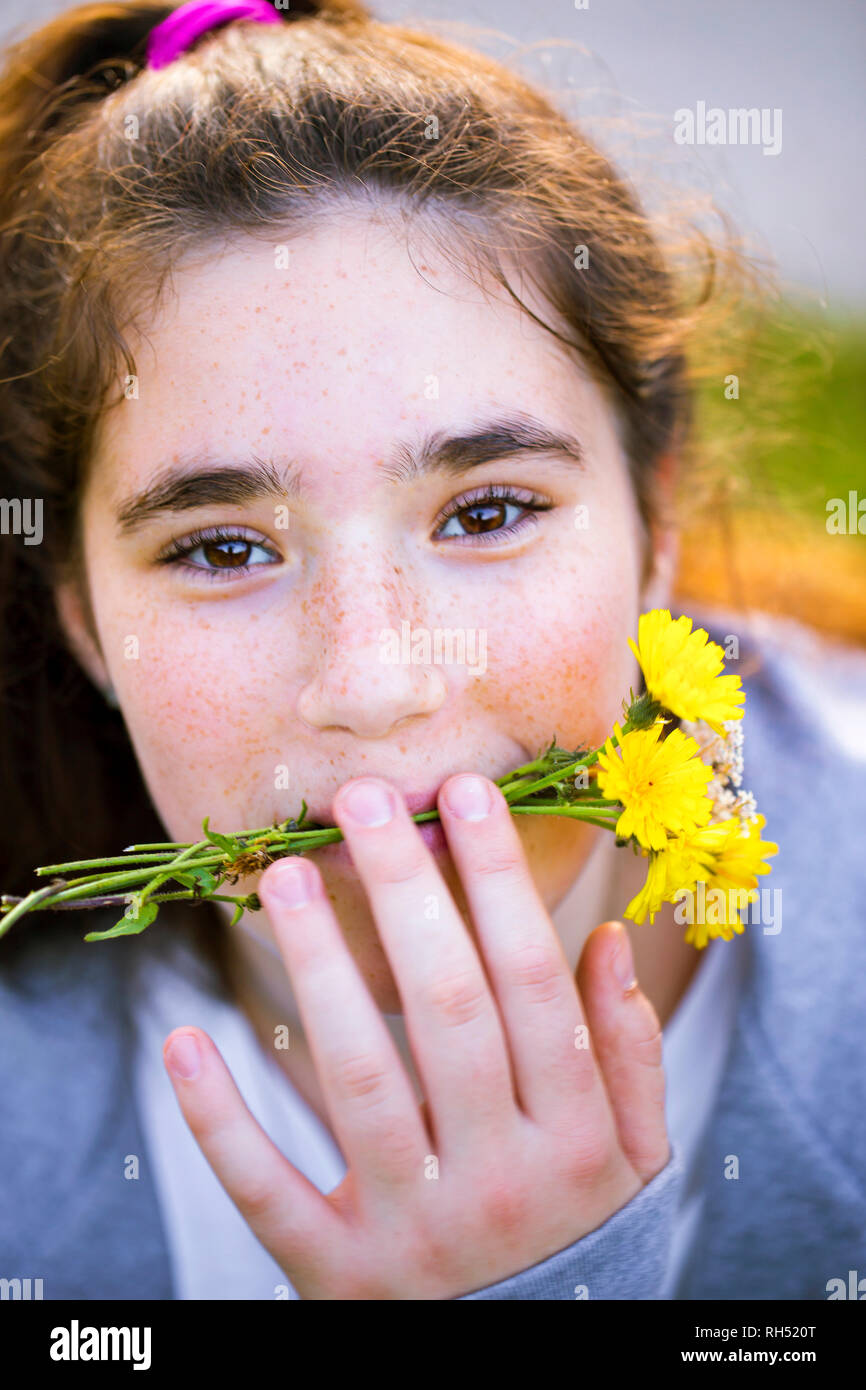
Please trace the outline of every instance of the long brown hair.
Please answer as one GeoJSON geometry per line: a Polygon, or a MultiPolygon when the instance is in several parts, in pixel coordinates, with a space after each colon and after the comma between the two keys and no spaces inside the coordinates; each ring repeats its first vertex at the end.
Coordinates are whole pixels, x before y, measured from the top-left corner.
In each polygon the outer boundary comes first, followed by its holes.
{"type": "MultiPolygon", "coordinates": [[[[487,271],[527,311],[502,266],[512,252],[554,313],[546,327],[590,366],[615,408],[642,515],[652,521],[656,473],[672,451],[686,448],[694,366],[687,351],[691,332],[718,297],[718,271],[734,262],[697,229],[664,253],[632,189],[545,94],[503,64],[426,33],[375,21],[357,0],[293,0],[282,25],[231,24],[203,36],[188,53],[158,72],[144,67],[147,34],[173,7],[156,3],[87,4],[69,9],[8,48],[0,83],[0,492],[6,498],[43,498],[45,539],[36,546],[9,535],[0,546],[0,796],[8,814],[0,854],[0,886],[6,894],[31,891],[34,866],[119,852],[128,843],[166,838],[142,779],[120,712],[109,709],[64,642],[51,594],[57,581],[71,575],[85,591],[78,507],[97,423],[137,370],[122,330],[156,304],[173,264],[188,250],[237,232],[287,239],[344,199],[397,203],[469,271],[487,271]]],[[[202,942],[218,949],[218,921],[209,907],[202,942]]],[[[28,916],[9,937],[31,928],[28,916]]]]}

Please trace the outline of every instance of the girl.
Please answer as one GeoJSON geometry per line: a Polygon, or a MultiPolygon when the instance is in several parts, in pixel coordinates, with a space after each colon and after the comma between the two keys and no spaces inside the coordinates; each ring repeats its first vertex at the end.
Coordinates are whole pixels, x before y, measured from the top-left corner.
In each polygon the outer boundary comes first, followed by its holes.
{"type": "Polygon", "coordinates": [[[737,655],[748,693],[749,782],[781,851],[773,873],[786,912],[755,911],[745,933],[696,951],[669,905],[649,928],[617,922],[647,868],[597,828],[551,817],[512,817],[494,780],[547,745],[597,746],[641,676],[626,644],[646,608],[670,605],[675,559],[671,498],[688,440],[690,285],[666,260],[632,194],[603,157],[538,93],[494,62],[414,31],[377,23],[356,0],[193,5],[95,4],[70,9],[11,50],[1,93],[3,496],[44,500],[43,537],[6,536],[2,547],[5,892],[27,891],[32,867],[153,839],[198,840],[202,821],[237,831],[298,814],[339,825],[346,841],[240,882],[263,906],[230,926],[230,904],[174,905],[147,934],[85,948],[81,934],[113,923],[59,913],[26,918],[2,941],[3,1273],[43,1280],[44,1298],[825,1298],[828,1279],[866,1265],[862,1070],[844,1057],[862,1008],[864,936],[854,930],[854,848],[827,826],[821,791],[845,807],[856,771],[793,696],[787,644],[741,615],[714,618],[710,633],[737,655]],[[388,640],[460,632],[474,659],[386,660],[388,640]],[[436,806],[442,826],[418,828],[410,817],[436,806]]]}

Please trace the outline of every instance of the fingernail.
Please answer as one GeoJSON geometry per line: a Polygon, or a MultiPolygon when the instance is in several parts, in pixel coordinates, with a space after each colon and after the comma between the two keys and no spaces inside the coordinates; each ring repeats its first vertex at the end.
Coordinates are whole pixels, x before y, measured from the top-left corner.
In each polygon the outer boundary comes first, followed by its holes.
{"type": "Polygon", "coordinates": [[[361,780],[353,784],[340,799],[342,805],[348,816],[359,824],[369,827],[384,825],[393,818],[395,808],[393,797],[389,789],[379,782],[368,780],[361,780]]]}
{"type": "Polygon", "coordinates": [[[444,795],[448,806],[456,816],[464,820],[477,821],[486,817],[492,808],[492,799],[489,787],[485,780],[474,775],[463,774],[450,781],[444,795]]]}
{"type": "Polygon", "coordinates": [[[201,1060],[200,1050],[194,1037],[189,1034],[182,1034],[173,1039],[166,1052],[166,1059],[170,1068],[175,1074],[183,1079],[192,1079],[199,1073],[201,1060]]]}
{"type": "Polygon", "coordinates": [[[293,862],[285,861],[270,871],[265,890],[266,896],[269,892],[282,904],[291,908],[297,908],[307,905],[311,900],[315,891],[313,871],[308,863],[299,857],[295,857],[293,862]]]}
{"type": "Polygon", "coordinates": [[[620,941],[613,956],[612,964],[613,970],[618,982],[624,991],[628,991],[636,982],[632,950],[628,933],[623,925],[619,924],[620,941]]]}

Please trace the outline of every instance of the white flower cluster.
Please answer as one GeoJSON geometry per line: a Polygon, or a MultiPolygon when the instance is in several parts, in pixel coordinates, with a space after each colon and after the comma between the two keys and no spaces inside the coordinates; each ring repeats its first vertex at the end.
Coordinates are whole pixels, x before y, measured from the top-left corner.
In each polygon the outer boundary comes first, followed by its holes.
{"type": "Polygon", "coordinates": [[[749,824],[757,819],[757,805],[752,793],[741,789],[743,766],[743,733],[741,720],[723,721],[724,735],[720,737],[703,719],[692,722],[681,720],[680,727],[685,734],[695,739],[701,751],[702,760],[712,767],[714,776],[707,786],[707,794],[713,802],[713,811],[709,824],[716,824],[737,815],[742,823],[742,835],[747,836],[749,824]]]}

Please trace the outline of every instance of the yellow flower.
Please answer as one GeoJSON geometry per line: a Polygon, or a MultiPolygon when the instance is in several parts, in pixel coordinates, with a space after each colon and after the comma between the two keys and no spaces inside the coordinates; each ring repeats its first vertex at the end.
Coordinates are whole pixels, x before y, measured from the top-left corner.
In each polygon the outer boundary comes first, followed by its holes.
{"type": "Polygon", "coordinates": [[[764,859],[777,853],[778,845],[760,838],[766,822],[762,815],[751,822],[745,835],[738,817],[671,839],[666,849],[650,855],[647,878],[643,888],[625,909],[625,917],[641,924],[649,913],[651,923],[664,901],[675,902],[684,891],[693,895],[693,904],[702,907],[703,920],[689,923],[684,939],[700,949],[711,939],[719,936],[731,941],[733,932],[742,933],[743,925],[739,918],[739,910],[757,897],[757,875],[770,872],[771,868],[764,859]],[[704,892],[696,892],[702,883],[704,892]]]}
{"type": "Polygon", "coordinates": [[[720,645],[709,640],[705,629],[692,630],[692,619],[682,616],[674,621],[669,610],[653,609],[639,618],[637,645],[630,637],[629,644],[642,669],[649,694],[662,705],[680,718],[690,721],[703,720],[719,735],[724,734],[723,721],[741,719],[745,697],[739,676],[722,674],[724,655],[720,645]]]}
{"type": "Polygon", "coordinates": [[[658,741],[664,722],[659,721],[648,729],[632,731],[623,736],[620,725],[614,724],[614,734],[621,747],[615,752],[610,737],[598,754],[598,783],[603,795],[622,803],[624,809],[617,822],[616,834],[626,840],[633,835],[645,848],[661,850],[667,846],[669,835],[685,834],[707,823],[712,812],[712,802],[705,793],[713,771],[700,758],[697,742],[675,728],[664,741],[658,741]]]}
{"type": "Polygon", "coordinates": [[[646,880],[642,889],[631,901],[625,909],[624,916],[641,925],[649,914],[651,924],[664,901],[669,900],[669,879],[668,872],[670,857],[666,850],[658,852],[646,852],[649,860],[646,880]]]}
{"type": "Polygon", "coordinates": [[[771,872],[771,866],[763,862],[765,856],[772,856],[778,852],[778,844],[760,839],[766,824],[765,816],[759,814],[748,826],[745,835],[740,818],[734,817],[719,824],[707,826],[684,838],[684,846],[691,853],[703,859],[707,867],[711,869],[714,885],[729,887],[756,887],[756,874],[771,872]]]}
{"type": "Polygon", "coordinates": [[[727,831],[722,842],[708,841],[707,851],[713,858],[706,881],[706,893],[716,890],[715,908],[709,921],[691,923],[685,935],[686,942],[692,942],[700,948],[706,945],[708,940],[720,936],[727,940],[732,940],[732,931],[742,935],[743,926],[738,914],[740,909],[757,898],[757,875],[769,873],[772,867],[763,861],[778,852],[778,844],[760,839],[766,819],[761,815],[748,825],[748,833],[744,836],[738,819],[707,828],[700,833],[727,831]]]}
{"type": "Polygon", "coordinates": [[[685,890],[693,889],[706,864],[706,855],[703,859],[691,848],[692,836],[678,836],[668,840],[666,848],[649,854],[650,861],[646,881],[643,888],[629,904],[624,914],[640,925],[649,914],[651,924],[664,901],[674,902],[678,894],[685,890]]]}

